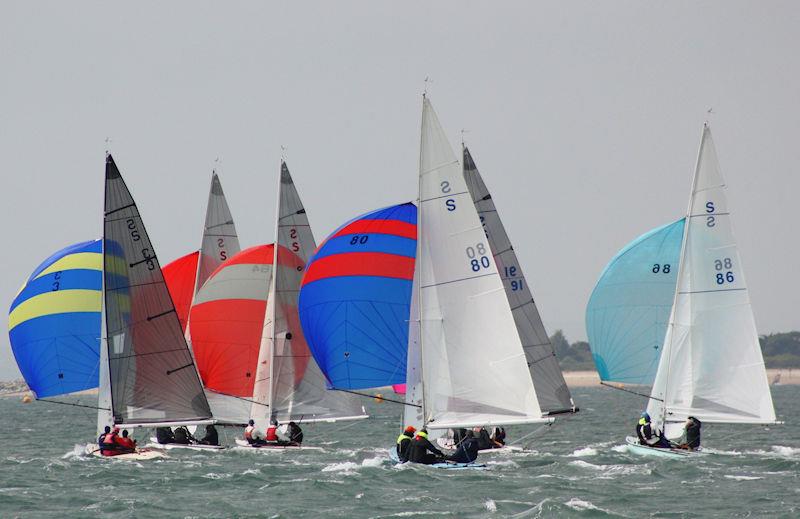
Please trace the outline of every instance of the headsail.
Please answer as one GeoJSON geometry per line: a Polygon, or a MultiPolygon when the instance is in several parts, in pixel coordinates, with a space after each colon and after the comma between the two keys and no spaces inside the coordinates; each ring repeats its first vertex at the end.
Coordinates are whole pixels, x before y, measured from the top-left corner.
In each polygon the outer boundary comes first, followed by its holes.
{"type": "Polygon", "coordinates": [[[493,199],[482,178],[468,149],[463,147],[463,170],[465,179],[488,241],[507,296],[526,357],[528,366],[540,407],[544,413],[561,413],[575,410],[575,406],[559,365],[554,348],[550,341],[533,298],[529,284],[525,278],[513,247],[497,210],[493,199]]]}
{"type": "Polygon", "coordinates": [[[111,406],[114,422],[128,425],[200,421],[210,419],[211,413],[156,256],[135,203],[110,154],[106,162],[104,230],[104,310],[108,371],[111,393],[111,406]]]}
{"type": "Polygon", "coordinates": [[[256,419],[266,418],[266,413],[282,422],[292,420],[298,422],[366,417],[355,395],[327,391],[325,379],[310,352],[300,321],[298,310],[298,299],[301,282],[307,261],[316,246],[305,210],[286,164],[282,161],[279,188],[276,221],[276,247],[274,251],[274,267],[263,330],[253,399],[261,404],[268,403],[269,408],[254,403],[251,414],[256,419]]]}
{"type": "Polygon", "coordinates": [[[405,383],[410,305],[416,243],[416,207],[410,202],[370,212],[353,219],[333,232],[310,259],[300,295],[300,316],[311,351],[332,387],[342,389],[365,389],[405,383]]]}
{"type": "Polygon", "coordinates": [[[775,421],[775,415],[742,266],[733,232],[725,189],[710,131],[706,124],[703,131],[688,211],[674,303],[648,410],[654,418],[668,422],[682,421],[691,415],[707,422],[750,423],[770,423],[775,421]]]}
{"type": "Polygon", "coordinates": [[[424,416],[430,428],[464,427],[474,425],[528,423],[542,422],[541,413],[525,359],[525,355],[498,271],[463,176],[462,170],[427,97],[423,98],[419,183],[420,187],[419,226],[419,295],[424,416]]]}
{"type": "Polygon", "coordinates": [[[98,387],[102,276],[102,250],[101,239],[71,245],[56,252],[36,268],[12,302],[9,313],[9,338],[16,361],[25,380],[37,399],[56,396],[98,387]]]}
{"type": "Polygon", "coordinates": [[[614,256],[602,272],[589,300],[586,311],[586,327],[593,358],[601,380],[638,385],[652,385],[658,366],[675,291],[685,218],[649,231],[628,244],[614,256]]]}

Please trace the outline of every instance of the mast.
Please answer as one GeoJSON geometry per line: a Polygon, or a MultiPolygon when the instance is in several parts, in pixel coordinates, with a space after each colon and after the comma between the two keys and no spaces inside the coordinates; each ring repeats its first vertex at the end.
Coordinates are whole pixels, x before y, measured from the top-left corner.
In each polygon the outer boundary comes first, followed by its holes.
{"type": "MultiPolygon", "coordinates": [[[[425,128],[426,93],[422,94],[422,112],[420,136],[420,150],[418,184],[417,215],[417,248],[415,264],[414,289],[417,293],[417,312],[416,321],[419,331],[417,335],[419,360],[418,366],[419,372],[419,382],[421,390],[422,423],[426,425],[428,418],[426,403],[428,400],[426,396],[424,372],[423,333],[422,312],[423,302],[421,285],[422,281],[419,269],[424,260],[422,255],[424,238],[422,231],[424,227],[423,220],[423,206],[422,202],[423,196],[422,188],[423,170],[423,152],[425,128]]],[[[411,392],[409,387],[409,396],[411,392]]]]}
{"type": "MultiPolygon", "coordinates": [[[[103,224],[101,247],[102,254],[101,269],[101,326],[99,372],[98,405],[97,431],[99,436],[104,430],[105,426],[113,426],[112,395],[109,368],[108,342],[106,320],[105,282],[106,268],[106,234],[105,225],[103,224]]],[[[108,202],[105,195],[105,181],[104,185],[104,205],[102,222],[104,222],[108,202]]],[[[106,163],[111,155],[106,151],[106,163]]]]}
{"type": "MultiPolygon", "coordinates": [[[[705,133],[708,126],[706,121],[701,132],[701,140],[696,159],[695,167],[691,187],[689,200],[684,221],[684,228],[680,251],[678,267],[677,279],[670,318],[666,335],[669,340],[669,344],[662,350],[662,362],[664,362],[664,354],[666,351],[666,381],[664,387],[661,404],[661,419],[662,431],[666,423],[667,405],[667,394],[670,378],[672,347],[674,332],[676,305],[678,299],[683,271],[685,267],[685,258],[686,246],[690,229],[691,216],[696,184],[700,168],[700,163],[705,142],[705,133]]],[[[652,391],[655,392],[655,386],[652,391]]],[[[658,400],[651,400],[650,402],[658,400]]]]}
{"type": "Polygon", "coordinates": [[[275,238],[273,250],[273,262],[272,273],[267,301],[267,310],[265,318],[265,330],[269,327],[267,334],[268,346],[269,350],[268,354],[269,370],[269,389],[268,408],[271,419],[275,418],[276,414],[274,406],[274,395],[275,391],[274,378],[275,351],[276,341],[275,327],[276,311],[276,288],[279,263],[279,259],[278,255],[280,246],[279,232],[281,215],[282,185],[282,171],[286,167],[285,162],[282,157],[279,175],[277,177],[277,196],[275,212],[275,230],[274,234],[275,238]]]}

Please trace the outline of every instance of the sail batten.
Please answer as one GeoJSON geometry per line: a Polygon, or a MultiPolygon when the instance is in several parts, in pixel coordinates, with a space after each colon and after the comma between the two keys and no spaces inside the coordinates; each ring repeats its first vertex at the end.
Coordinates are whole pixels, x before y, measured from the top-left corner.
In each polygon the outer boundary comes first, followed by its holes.
{"type": "MultiPolygon", "coordinates": [[[[106,162],[105,214],[103,255],[104,261],[103,299],[105,344],[108,366],[108,382],[114,424],[190,422],[211,419],[211,412],[195,369],[183,369],[194,364],[153,248],[135,203],[110,154],[106,162]],[[154,320],[147,318],[160,313],[163,317],[154,320]]],[[[108,391],[103,381],[100,392],[108,391]]]]}

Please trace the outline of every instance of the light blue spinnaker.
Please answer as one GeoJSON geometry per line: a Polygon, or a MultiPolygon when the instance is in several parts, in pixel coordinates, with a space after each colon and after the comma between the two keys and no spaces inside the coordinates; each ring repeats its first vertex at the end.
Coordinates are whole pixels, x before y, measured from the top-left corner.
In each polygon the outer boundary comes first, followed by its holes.
{"type": "Polygon", "coordinates": [[[651,230],[624,247],[608,264],[601,275],[588,302],[586,313],[586,326],[591,350],[601,380],[638,385],[651,385],[655,377],[675,292],[685,218],[673,223],[651,230]]]}

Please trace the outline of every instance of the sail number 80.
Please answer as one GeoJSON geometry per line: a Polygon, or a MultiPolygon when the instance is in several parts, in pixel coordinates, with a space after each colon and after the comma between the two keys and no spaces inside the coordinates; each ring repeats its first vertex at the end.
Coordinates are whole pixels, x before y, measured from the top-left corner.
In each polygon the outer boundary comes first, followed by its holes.
{"type": "Polygon", "coordinates": [[[479,243],[474,247],[468,246],[465,250],[467,256],[470,260],[470,264],[472,271],[477,272],[481,270],[481,268],[490,268],[490,261],[486,253],[486,247],[484,243],[479,243]]]}

